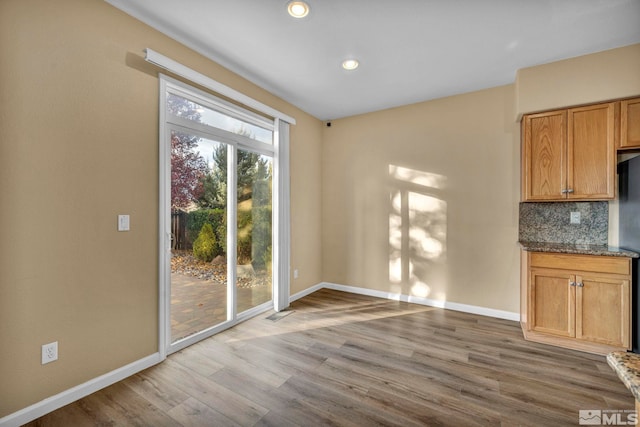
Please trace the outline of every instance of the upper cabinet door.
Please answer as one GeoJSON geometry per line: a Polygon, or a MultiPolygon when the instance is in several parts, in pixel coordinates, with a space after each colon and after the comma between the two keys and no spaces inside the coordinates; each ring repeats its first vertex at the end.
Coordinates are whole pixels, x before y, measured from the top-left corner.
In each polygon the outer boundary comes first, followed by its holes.
{"type": "Polygon", "coordinates": [[[523,200],[561,200],[566,198],[564,191],[566,183],[566,136],[565,132],[567,114],[566,110],[560,110],[525,116],[523,128],[524,132],[522,188],[523,200]]]}
{"type": "Polygon", "coordinates": [[[621,125],[620,148],[640,148],[640,98],[621,101],[621,125]]]}
{"type": "Polygon", "coordinates": [[[615,198],[615,188],[614,184],[616,160],[615,143],[616,102],[568,109],[567,154],[567,199],[594,199],[599,200],[615,198]]]}

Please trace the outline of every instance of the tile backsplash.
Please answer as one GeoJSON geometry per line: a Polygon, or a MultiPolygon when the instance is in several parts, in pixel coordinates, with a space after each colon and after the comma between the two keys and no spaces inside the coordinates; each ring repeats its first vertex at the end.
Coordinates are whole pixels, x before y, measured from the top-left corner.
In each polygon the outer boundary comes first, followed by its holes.
{"type": "Polygon", "coordinates": [[[519,241],[534,242],[585,244],[606,245],[608,241],[608,202],[544,202],[538,203],[522,202],[519,208],[519,241]],[[580,212],[580,224],[570,224],[571,212],[580,212]]]}

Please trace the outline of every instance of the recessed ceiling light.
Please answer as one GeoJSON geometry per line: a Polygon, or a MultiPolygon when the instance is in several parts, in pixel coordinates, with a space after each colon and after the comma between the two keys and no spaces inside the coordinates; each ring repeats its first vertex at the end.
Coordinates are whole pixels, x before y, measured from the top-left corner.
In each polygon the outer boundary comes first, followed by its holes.
{"type": "Polygon", "coordinates": [[[346,70],[354,70],[359,67],[359,63],[357,60],[353,59],[348,59],[342,62],[342,67],[346,70]]]}
{"type": "Polygon", "coordinates": [[[303,1],[292,1],[288,3],[287,8],[288,12],[292,17],[297,18],[303,18],[308,15],[310,9],[308,4],[303,1]]]}

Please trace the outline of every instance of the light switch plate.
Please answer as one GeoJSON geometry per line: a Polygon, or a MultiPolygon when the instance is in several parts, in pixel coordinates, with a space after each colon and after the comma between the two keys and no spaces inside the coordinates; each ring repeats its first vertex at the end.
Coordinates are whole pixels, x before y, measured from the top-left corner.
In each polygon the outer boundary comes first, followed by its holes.
{"type": "Polygon", "coordinates": [[[580,224],[581,222],[581,215],[579,211],[575,211],[577,212],[571,212],[570,215],[570,223],[573,224],[580,224]]]}
{"type": "Polygon", "coordinates": [[[128,215],[118,215],[118,231],[129,231],[130,229],[130,216],[128,215]]]}

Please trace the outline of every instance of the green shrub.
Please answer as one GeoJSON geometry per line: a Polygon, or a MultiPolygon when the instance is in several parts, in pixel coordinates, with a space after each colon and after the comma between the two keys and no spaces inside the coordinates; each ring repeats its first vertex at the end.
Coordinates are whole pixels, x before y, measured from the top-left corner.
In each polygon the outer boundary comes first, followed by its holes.
{"type": "Polygon", "coordinates": [[[188,241],[192,243],[195,241],[199,233],[203,226],[207,222],[208,216],[208,209],[202,209],[187,213],[187,222],[186,224],[188,241]]]}
{"type": "Polygon", "coordinates": [[[238,233],[237,252],[237,258],[238,264],[242,265],[247,264],[251,262],[252,248],[251,230],[247,230],[244,232],[238,233]]]}
{"type": "Polygon", "coordinates": [[[272,214],[270,206],[264,206],[258,207],[254,206],[252,209],[253,224],[252,229],[251,256],[253,267],[255,271],[262,271],[268,268],[271,261],[272,229],[272,214]]]}
{"type": "Polygon", "coordinates": [[[219,251],[219,255],[226,255],[227,230],[227,226],[226,217],[225,215],[223,220],[217,228],[215,229],[217,240],[219,251]]]}
{"type": "Polygon", "coordinates": [[[257,271],[263,272],[269,274],[273,273],[272,272],[272,247],[270,244],[265,251],[262,257],[263,265],[263,269],[261,270],[256,270],[257,271]]]}
{"type": "Polygon", "coordinates": [[[237,215],[237,226],[239,230],[244,228],[248,226],[252,223],[252,211],[250,210],[238,210],[237,215]]]}
{"type": "Polygon", "coordinates": [[[208,219],[212,226],[216,239],[216,255],[224,255],[226,252],[226,241],[227,213],[225,209],[216,208],[209,211],[208,219]]]}
{"type": "Polygon", "coordinates": [[[195,242],[196,239],[205,223],[209,223],[212,227],[216,241],[214,257],[218,255],[224,255],[226,251],[226,210],[219,208],[213,209],[201,209],[187,213],[187,233],[189,242],[195,242]]]}
{"type": "Polygon", "coordinates": [[[196,258],[202,261],[209,262],[216,256],[216,241],[213,229],[210,223],[205,223],[199,233],[193,244],[193,253],[196,258]]]}

